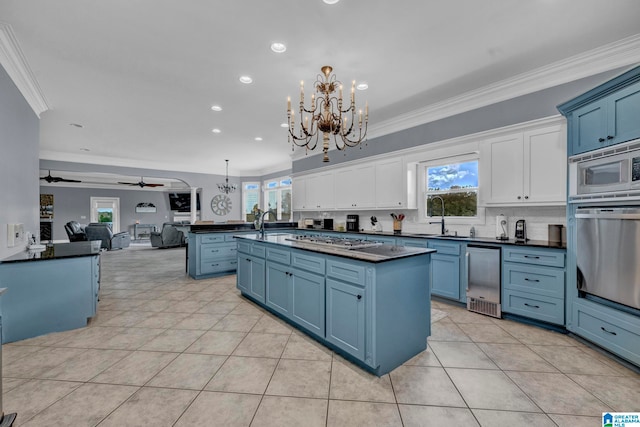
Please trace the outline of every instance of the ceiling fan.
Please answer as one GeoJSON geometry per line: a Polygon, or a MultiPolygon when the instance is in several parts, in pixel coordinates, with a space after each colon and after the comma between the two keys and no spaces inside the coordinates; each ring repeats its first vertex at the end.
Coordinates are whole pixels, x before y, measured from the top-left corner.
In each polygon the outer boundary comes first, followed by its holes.
{"type": "Polygon", "coordinates": [[[67,179],[60,177],[55,177],[51,175],[50,171],[49,169],[48,175],[44,177],[40,177],[41,180],[45,180],[48,183],[67,182],[78,183],[83,182],[79,180],[67,179]]]}
{"type": "Polygon", "coordinates": [[[155,187],[164,186],[164,184],[146,183],[144,181],[142,176],[140,181],[136,183],[124,182],[118,182],[118,184],[128,185],[133,186],[139,186],[140,188],[147,187],[155,187]]]}

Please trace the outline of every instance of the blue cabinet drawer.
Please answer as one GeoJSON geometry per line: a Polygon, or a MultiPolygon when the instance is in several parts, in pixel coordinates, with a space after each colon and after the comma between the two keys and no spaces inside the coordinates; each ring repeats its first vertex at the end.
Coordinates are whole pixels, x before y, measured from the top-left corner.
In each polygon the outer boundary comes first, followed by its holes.
{"type": "Polygon", "coordinates": [[[289,250],[285,250],[272,247],[268,247],[266,250],[266,259],[270,261],[274,261],[282,264],[289,265],[291,260],[291,253],[289,250]]]}
{"type": "Polygon", "coordinates": [[[555,324],[564,325],[564,300],[559,298],[554,298],[507,289],[503,289],[503,293],[502,311],[506,313],[511,313],[555,324]]]}
{"type": "Polygon", "coordinates": [[[460,243],[443,241],[444,240],[437,240],[428,240],[428,247],[432,249],[436,249],[438,254],[456,255],[460,255],[461,251],[461,247],[460,243]]]}
{"type": "Polygon", "coordinates": [[[291,265],[296,268],[305,270],[310,272],[325,275],[325,259],[321,257],[308,255],[297,251],[291,251],[291,265]]]}
{"type": "Polygon", "coordinates": [[[208,274],[226,271],[236,270],[237,264],[237,259],[228,259],[226,260],[202,260],[200,264],[200,274],[208,274]]]}
{"type": "Polygon", "coordinates": [[[237,251],[247,254],[256,256],[261,258],[265,258],[265,247],[262,245],[256,245],[249,241],[243,240],[237,240],[237,251]]]}
{"type": "Polygon", "coordinates": [[[528,292],[555,298],[564,298],[564,294],[565,274],[564,269],[545,267],[523,264],[505,262],[503,270],[503,284],[504,288],[523,292],[528,292]]]}
{"type": "Polygon", "coordinates": [[[225,238],[224,234],[205,234],[203,235],[199,235],[200,241],[201,244],[212,243],[221,243],[225,241],[225,238]]]}
{"type": "Polygon", "coordinates": [[[413,238],[406,238],[402,239],[397,239],[397,244],[398,246],[419,247],[424,248],[428,248],[428,241],[425,239],[413,238]]]}
{"type": "Polygon", "coordinates": [[[557,267],[565,267],[565,252],[548,249],[525,248],[503,247],[502,255],[503,257],[503,261],[524,263],[557,267]]]}
{"type": "Polygon", "coordinates": [[[373,235],[369,235],[365,237],[367,241],[379,242],[380,243],[390,245],[396,245],[396,240],[394,237],[382,236],[373,235]]]}
{"type": "Polygon", "coordinates": [[[327,276],[362,286],[365,286],[365,268],[360,265],[355,265],[333,260],[327,260],[326,266],[327,270],[327,276]]]}
{"type": "Polygon", "coordinates": [[[203,244],[200,248],[200,255],[202,260],[214,259],[231,258],[235,257],[237,253],[237,245],[233,244],[203,244]]]}
{"type": "Polygon", "coordinates": [[[572,317],[573,324],[569,330],[636,364],[640,364],[640,318],[626,313],[620,312],[590,301],[579,300],[573,302],[572,317]]]}

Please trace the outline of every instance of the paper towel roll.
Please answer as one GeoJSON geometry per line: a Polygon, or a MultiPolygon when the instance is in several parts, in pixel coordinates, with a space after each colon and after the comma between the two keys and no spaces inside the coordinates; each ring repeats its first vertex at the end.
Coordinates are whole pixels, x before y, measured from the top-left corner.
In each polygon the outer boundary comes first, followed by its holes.
{"type": "Polygon", "coordinates": [[[508,240],[508,220],[506,216],[502,214],[496,215],[496,239],[501,240],[508,240]]]}

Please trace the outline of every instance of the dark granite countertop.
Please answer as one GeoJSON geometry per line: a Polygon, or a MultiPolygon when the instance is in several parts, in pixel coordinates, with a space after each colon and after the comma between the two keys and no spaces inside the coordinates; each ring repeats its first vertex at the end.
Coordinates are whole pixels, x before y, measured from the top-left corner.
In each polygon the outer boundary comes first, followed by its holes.
{"type": "Polygon", "coordinates": [[[353,234],[376,235],[399,238],[441,239],[445,240],[462,241],[469,243],[478,244],[507,245],[511,245],[548,248],[561,249],[566,249],[566,243],[562,243],[550,242],[546,240],[528,240],[525,242],[517,241],[513,238],[506,240],[498,240],[494,238],[487,238],[479,237],[473,238],[466,236],[443,236],[438,234],[404,233],[397,234],[392,232],[376,232],[372,231],[346,232],[326,230],[317,230],[309,229],[308,231],[353,234]]]}
{"type": "Polygon", "coordinates": [[[43,250],[33,251],[24,251],[3,259],[0,263],[53,260],[58,259],[89,256],[99,255],[100,251],[100,245],[92,245],[91,242],[74,242],[70,243],[57,243],[47,247],[43,250]]]}
{"type": "Polygon", "coordinates": [[[235,236],[239,239],[261,242],[314,252],[330,255],[338,256],[355,260],[376,263],[414,256],[437,252],[433,249],[388,245],[381,245],[364,248],[354,249],[348,249],[340,247],[323,245],[298,241],[294,239],[295,235],[287,233],[276,233],[274,234],[268,234],[263,238],[256,234],[241,235],[235,236]]]}
{"type": "MultiPolygon", "coordinates": [[[[248,231],[255,230],[253,223],[247,223],[236,223],[226,224],[222,223],[218,224],[186,224],[185,226],[190,227],[190,232],[195,233],[229,232],[230,231],[248,231]]],[[[276,229],[296,229],[298,224],[293,222],[277,222],[273,223],[265,222],[265,229],[271,230],[276,229]]]]}

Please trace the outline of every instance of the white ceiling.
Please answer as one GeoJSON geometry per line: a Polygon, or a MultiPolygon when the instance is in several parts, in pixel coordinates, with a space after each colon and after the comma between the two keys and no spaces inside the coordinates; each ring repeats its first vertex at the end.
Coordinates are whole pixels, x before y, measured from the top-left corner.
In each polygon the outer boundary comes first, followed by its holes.
{"type": "Polygon", "coordinates": [[[41,158],[46,159],[182,171],[225,174],[225,159],[229,159],[229,175],[258,175],[288,168],[291,164],[291,148],[281,124],[286,121],[286,96],[297,102],[300,80],[305,80],[309,100],[311,85],[323,65],[332,65],[338,79],[347,84],[352,80],[368,82],[369,90],[356,93],[358,103],[369,102],[371,125],[533,70],[639,33],[640,1],[634,0],[372,0],[343,0],[332,6],[317,0],[237,0],[233,1],[181,0],[1,0],[0,21],[9,24],[50,108],[41,115],[41,158]],[[275,41],[287,43],[288,51],[275,55],[268,47],[275,41]],[[254,77],[253,85],[242,85],[237,78],[244,73],[254,77]],[[222,105],[222,112],[210,111],[213,104],[222,105]],[[212,128],[221,128],[222,134],[212,134],[212,128]],[[84,128],[72,127],[71,123],[83,124],[84,128]]]}

